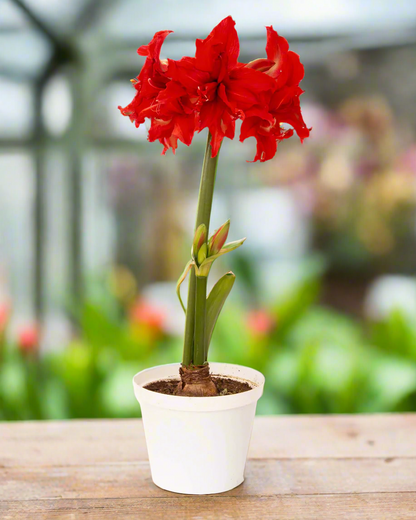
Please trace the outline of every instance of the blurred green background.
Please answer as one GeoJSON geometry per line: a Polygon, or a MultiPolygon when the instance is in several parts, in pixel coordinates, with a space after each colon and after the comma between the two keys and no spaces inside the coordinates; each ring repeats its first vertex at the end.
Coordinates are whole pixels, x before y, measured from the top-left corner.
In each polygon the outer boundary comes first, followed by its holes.
{"type": "Polygon", "coordinates": [[[209,285],[231,268],[238,278],[214,333],[209,359],[252,366],[266,375],[265,393],[258,406],[259,414],[416,411],[416,4],[410,0],[398,3],[337,0],[333,2],[280,1],[240,2],[229,0],[205,3],[84,0],[63,3],[56,0],[0,0],[0,420],[106,417],[137,417],[140,412],[132,390],[131,377],[143,368],[181,360],[184,316],[175,294],[176,281],[188,259],[205,135],[197,135],[191,148],[180,146],[175,156],[160,157],[161,146],[147,143],[145,128],[136,129],[116,108],[129,102],[134,92],[128,80],[138,74],[144,60],[135,53],[157,30],[174,29],[163,48],[162,58],[193,54],[195,37],[203,38],[226,15],[234,16],[241,41],[241,62],[264,56],[265,25],[270,25],[287,38],[306,66],[302,100],[304,119],[313,129],[311,138],[302,145],[295,138],[280,144],[276,158],[264,164],[246,162],[253,158],[255,143],[225,140],[221,151],[212,220],[212,230],[231,217],[230,240],[248,236],[243,248],[215,264],[209,285]]]}

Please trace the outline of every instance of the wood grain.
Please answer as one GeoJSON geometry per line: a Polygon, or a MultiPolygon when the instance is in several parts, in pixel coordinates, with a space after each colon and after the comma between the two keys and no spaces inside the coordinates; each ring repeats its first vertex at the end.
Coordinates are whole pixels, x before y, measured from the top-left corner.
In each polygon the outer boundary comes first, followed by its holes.
{"type": "MultiPolygon", "coordinates": [[[[267,496],[301,494],[324,494],[388,492],[416,492],[416,459],[347,459],[249,460],[247,464],[245,484],[221,496],[267,496]]],[[[168,498],[176,495],[158,488],[151,482],[149,463],[143,463],[37,468],[14,468],[4,470],[0,480],[0,500],[25,500],[66,498],[70,499],[111,498],[168,498]]]]}
{"type": "Polygon", "coordinates": [[[0,519],[112,519],[166,520],[166,516],[186,520],[235,519],[362,520],[416,520],[416,414],[384,414],[386,415],[302,416],[256,417],[244,484],[224,494],[206,497],[192,497],[173,494],[157,488],[151,480],[141,420],[103,420],[9,423],[0,423],[0,519]]]}
{"type": "Polygon", "coordinates": [[[153,499],[59,500],[8,502],[0,502],[0,512],[2,520],[75,520],[87,518],[97,520],[165,520],[169,519],[186,520],[399,520],[416,520],[416,493],[398,493],[396,494],[362,494],[267,497],[184,497],[164,499],[153,499]]]}
{"type": "MultiPolygon", "coordinates": [[[[249,458],[301,458],[416,457],[416,414],[376,414],[372,415],[297,416],[256,417],[249,454],[249,458]]],[[[4,423],[0,425],[0,466],[13,466],[22,464],[26,466],[95,464],[105,462],[134,462],[148,460],[141,420],[130,420],[98,420],[4,423]]]]}

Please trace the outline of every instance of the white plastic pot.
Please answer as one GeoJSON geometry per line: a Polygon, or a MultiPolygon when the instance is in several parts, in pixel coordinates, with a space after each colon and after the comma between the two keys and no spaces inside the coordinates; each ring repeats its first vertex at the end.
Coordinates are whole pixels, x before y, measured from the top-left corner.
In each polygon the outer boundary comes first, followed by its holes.
{"type": "Polygon", "coordinates": [[[207,494],[220,493],[234,488],[244,482],[244,471],[257,402],[263,392],[265,377],[256,370],[242,366],[219,363],[210,363],[211,373],[247,381],[254,387],[250,390],[239,394],[214,397],[186,397],[166,395],[147,390],[143,387],[150,382],[171,378],[177,379],[180,365],[174,364],[159,366],[140,372],[134,376],[133,383],[135,395],[141,406],[144,427],[153,481],[157,486],[169,491],[187,494],[207,494]]]}

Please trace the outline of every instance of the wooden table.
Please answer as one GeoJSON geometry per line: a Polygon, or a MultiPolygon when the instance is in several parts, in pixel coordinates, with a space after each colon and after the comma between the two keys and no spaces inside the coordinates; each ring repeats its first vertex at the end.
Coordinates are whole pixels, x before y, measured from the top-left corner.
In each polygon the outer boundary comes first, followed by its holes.
{"type": "Polygon", "coordinates": [[[142,425],[140,420],[88,420],[84,421],[0,423],[0,519],[85,519],[110,520],[133,519],[194,520],[217,519],[284,520],[288,519],[311,520],[349,520],[416,519],[416,414],[396,415],[256,417],[244,484],[225,494],[201,497],[178,495],[158,489],[151,481],[142,425]]]}

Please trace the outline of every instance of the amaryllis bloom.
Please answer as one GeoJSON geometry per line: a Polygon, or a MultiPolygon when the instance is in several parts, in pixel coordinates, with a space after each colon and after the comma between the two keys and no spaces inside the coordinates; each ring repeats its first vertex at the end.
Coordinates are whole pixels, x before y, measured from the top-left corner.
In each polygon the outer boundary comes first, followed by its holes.
{"type": "Polygon", "coordinates": [[[275,88],[277,89],[287,85],[291,86],[298,85],[303,78],[304,74],[304,69],[297,54],[289,50],[289,45],[286,39],[281,36],[274,30],[272,26],[266,27],[267,33],[266,54],[268,58],[259,58],[248,63],[246,67],[254,69],[263,72],[276,80],[275,88]]]}
{"type": "Polygon", "coordinates": [[[165,90],[159,94],[157,101],[159,105],[150,107],[142,114],[151,119],[151,125],[148,137],[151,142],[157,139],[164,145],[163,155],[170,147],[175,153],[178,139],[188,146],[191,144],[196,128],[197,123],[195,109],[194,105],[190,99],[186,90],[182,85],[171,80],[165,90]]]}
{"type": "Polygon", "coordinates": [[[257,153],[254,160],[267,161],[275,156],[278,141],[289,138],[294,134],[292,129],[286,130],[282,128],[282,122],[291,125],[302,141],[309,136],[310,131],[304,123],[301,112],[299,98],[304,91],[298,86],[304,75],[304,69],[297,54],[289,50],[288,42],[282,37],[271,26],[267,28],[267,42],[266,47],[267,59],[260,59],[250,62],[247,66],[256,70],[260,70],[265,74],[275,79],[275,88],[270,98],[261,105],[253,107],[246,112],[246,117],[242,125],[240,136],[241,142],[252,135],[257,141],[257,153]]]}
{"type": "Polygon", "coordinates": [[[233,139],[235,130],[235,119],[244,117],[244,110],[253,105],[260,102],[262,92],[272,91],[274,82],[266,75],[251,69],[244,68],[237,60],[239,53],[239,42],[234,20],[229,16],[217,25],[205,40],[197,40],[195,58],[185,57],[177,63],[169,59],[169,72],[174,80],[185,86],[191,98],[196,100],[196,104],[199,109],[199,129],[208,128],[212,136],[212,157],[216,156],[224,136],[233,139]]]}
{"type": "Polygon", "coordinates": [[[172,31],[161,31],[156,33],[151,41],[148,45],[141,46],[137,51],[140,56],[146,56],[146,61],[138,77],[131,81],[136,89],[136,94],[132,102],[124,108],[118,107],[122,114],[129,117],[132,122],[138,127],[145,121],[145,112],[149,107],[153,106],[158,95],[166,86],[170,79],[165,74],[167,67],[167,63],[160,60],[160,53],[161,47],[165,39],[172,31]]]}
{"type": "Polygon", "coordinates": [[[163,31],[156,33],[150,44],[139,49],[139,54],[148,56],[139,76],[133,82],[137,92],[133,101],[125,108],[119,107],[122,114],[128,116],[138,127],[147,117],[151,122],[148,138],[151,142],[158,140],[164,145],[163,153],[170,148],[175,152],[178,139],[187,145],[191,144],[195,132],[207,128],[211,134],[212,158],[217,155],[224,137],[234,139],[235,121],[240,118],[243,122],[239,140],[243,141],[248,137],[255,137],[257,141],[257,153],[254,160],[264,161],[272,158],[276,152],[277,142],[293,135],[293,130],[282,128],[281,123],[291,125],[302,140],[310,134],[302,118],[298,96],[302,94],[299,84],[303,77],[304,71],[298,55],[289,50],[288,42],[271,27],[267,27],[266,58],[257,59],[247,64],[238,62],[239,42],[234,20],[229,16],[220,22],[204,40],[196,40],[196,52],[194,57],[184,57],[180,60],[160,61],[160,48],[169,31],[163,31]]]}

